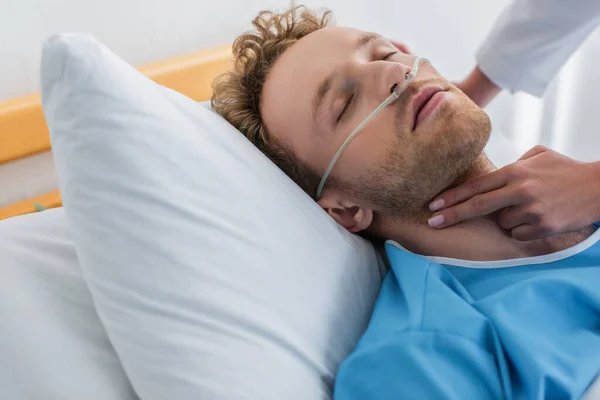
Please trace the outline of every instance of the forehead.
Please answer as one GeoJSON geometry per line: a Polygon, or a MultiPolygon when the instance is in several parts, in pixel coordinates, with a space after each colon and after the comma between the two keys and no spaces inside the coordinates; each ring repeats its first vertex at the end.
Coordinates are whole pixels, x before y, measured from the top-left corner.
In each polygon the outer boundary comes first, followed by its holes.
{"type": "Polygon", "coordinates": [[[350,28],[336,27],[327,27],[314,32],[302,38],[283,53],[275,63],[266,80],[261,98],[261,110],[262,118],[270,134],[293,150],[297,155],[306,160],[305,155],[314,149],[322,139],[314,122],[312,113],[313,99],[322,81],[340,66],[349,61],[354,55],[358,40],[365,35],[364,31],[350,28]]]}

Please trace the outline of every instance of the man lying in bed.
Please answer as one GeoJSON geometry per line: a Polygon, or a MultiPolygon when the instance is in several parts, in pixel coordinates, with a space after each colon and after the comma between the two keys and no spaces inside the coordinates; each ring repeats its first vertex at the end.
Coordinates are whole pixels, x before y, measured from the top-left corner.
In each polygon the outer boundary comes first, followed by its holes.
{"type": "MultiPolygon", "coordinates": [[[[497,215],[475,218],[439,231],[428,227],[428,204],[443,190],[495,169],[483,152],[491,130],[487,114],[428,64],[422,64],[407,91],[365,126],[344,150],[327,180],[317,204],[347,230],[389,239],[386,248],[392,268],[385,278],[369,328],[349,358],[340,367],[334,392],[337,399],[422,399],[579,398],[593,382],[600,369],[600,235],[593,225],[576,232],[533,241],[517,241],[497,224],[497,215]]],[[[416,57],[403,52],[383,37],[350,28],[326,27],[329,18],[303,10],[281,14],[261,13],[254,22],[256,30],[243,35],[235,42],[236,69],[216,82],[212,106],[238,129],[315,199],[321,177],[346,137],[404,80],[416,57]]]]}

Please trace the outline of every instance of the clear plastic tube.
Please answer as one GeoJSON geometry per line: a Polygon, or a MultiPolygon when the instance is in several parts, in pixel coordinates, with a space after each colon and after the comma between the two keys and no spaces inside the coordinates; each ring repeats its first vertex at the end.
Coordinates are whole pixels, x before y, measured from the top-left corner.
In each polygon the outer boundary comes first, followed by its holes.
{"type": "Polygon", "coordinates": [[[317,200],[320,198],[324,185],[333,168],[343,152],[350,142],[362,128],[382,110],[400,97],[417,75],[419,66],[421,62],[430,62],[425,58],[417,58],[414,62],[412,68],[406,75],[404,80],[396,86],[390,95],[370,114],[357,126],[342,144],[330,163],[323,176],[318,187],[316,195],[317,200]]]}

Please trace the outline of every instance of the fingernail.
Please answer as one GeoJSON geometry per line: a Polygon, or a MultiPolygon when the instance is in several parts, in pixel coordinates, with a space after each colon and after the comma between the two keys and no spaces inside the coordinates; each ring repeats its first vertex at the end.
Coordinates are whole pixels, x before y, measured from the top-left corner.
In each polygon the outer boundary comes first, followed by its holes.
{"type": "Polygon", "coordinates": [[[445,202],[444,199],[438,199],[430,203],[429,207],[431,211],[435,211],[439,210],[443,207],[444,207],[445,202]]]}
{"type": "Polygon", "coordinates": [[[441,214],[437,215],[435,215],[428,220],[428,225],[433,228],[443,224],[444,220],[444,216],[441,214]]]}

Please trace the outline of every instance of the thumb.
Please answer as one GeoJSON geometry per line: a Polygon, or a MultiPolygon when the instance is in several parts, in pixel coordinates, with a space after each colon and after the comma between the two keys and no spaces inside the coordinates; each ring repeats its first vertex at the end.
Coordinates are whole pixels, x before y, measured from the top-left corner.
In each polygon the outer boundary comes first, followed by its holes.
{"type": "Polygon", "coordinates": [[[530,241],[540,239],[547,237],[542,230],[533,226],[529,224],[523,224],[512,229],[511,234],[513,238],[519,241],[530,241]]]}

